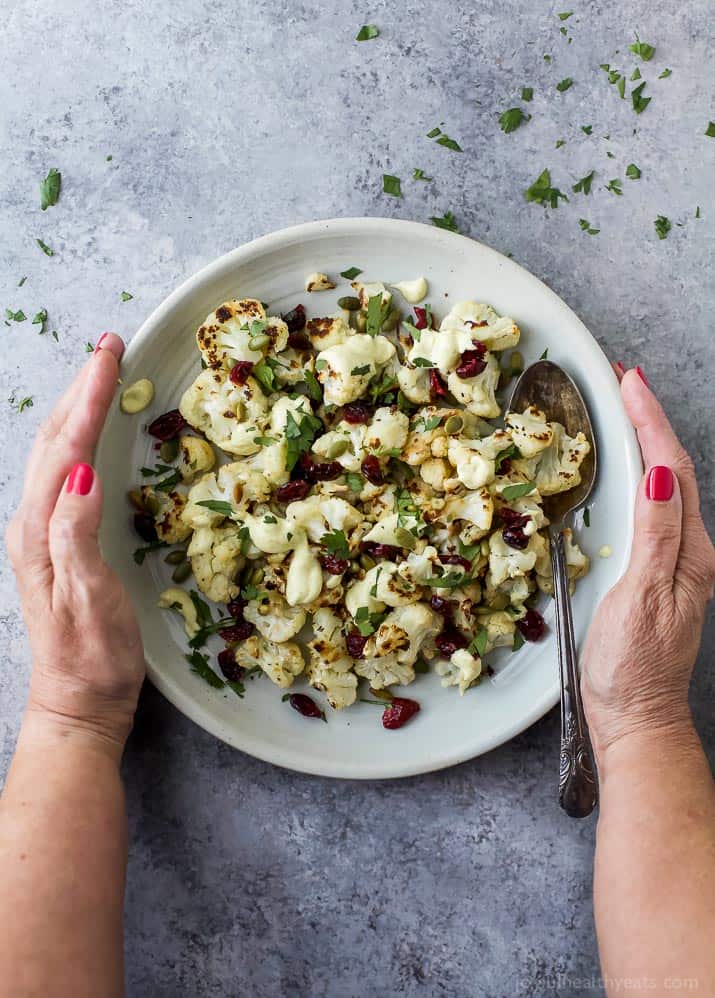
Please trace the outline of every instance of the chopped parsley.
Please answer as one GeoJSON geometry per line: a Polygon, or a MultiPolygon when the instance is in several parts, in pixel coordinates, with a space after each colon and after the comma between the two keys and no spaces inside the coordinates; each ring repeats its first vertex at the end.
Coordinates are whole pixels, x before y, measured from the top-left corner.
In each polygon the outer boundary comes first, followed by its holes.
{"type": "Polygon", "coordinates": [[[323,398],[321,386],[314,373],[307,368],[304,372],[304,378],[307,388],[307,393],[311,400],[320,403],[323,398]]]}
{"type": "Polygon", "coordinates": [[[655,229],[658,237],[661,240],[665,239],[668,235],[672,227],[669,219],[665,216],[659,215],[654,222],[655,229]]]}
{"type": "Polygon", "coordinates": [[[195,504],[206,508],[213,512],[220,513],[226,516],[230,516],[233,512],[233,507],[230,502],[214,500],[203,500],[195,502],[197,503],[195,504]]]}
{"type": "Polygon", "coordinates": [[[432,224],[443,229],[458,233],[460,231],[454,214],[449,210],[441,217],[431,217],[432,224]]]}
{"type": "Polygon", "coordinates": [[[583,515],[583,522],[586,527],[590,527],[590,511],[589,507],[585,507],[583,515]]]}
{"type": "Polygon", "coordinates": [[[715,122],[710,121],[706,129],[704,134],[709,137],[715,137],[715,122]]]}
{"type": "Polygon", "coordinates": [[[274,369],[271,364],[272,358],[264,358],[256,364],[251,371],[251,376],[256,379],[264,390],[269,394],[277,390],[277,385],[275,377],[274,369]]]}
{"type": "Polygon", "coordinates": [[[122,291],[120,297],[122,302],[126,302],[132,300],[134,296],[130,293],[126,291],[122,291]]]}
{"type": "Polygon", "coordinates": [[[435,138],[441,134],[441,130],[439,127],[435,127],[427,133],[426,132],[426,137],[431,138],[435,138]]]}
{"type": "Polygon", "coordinates": [[[637,114],[642,113],[646,108],[650,102],[651,98],[642,96],[642,92],[646,85],[646,80],[631,92],[631,99],[633,108],[637,114]]]}
{"type": "Polygon", "coordinates": [[[656,50],[655,47],[647,43],[641,41],[636,33],[635,37],[636,41],[629,46],[629,50],[640,57],[644,61],[651,61],[656,50]]]}
{"type": "Polygon", "coordinates": [[[324,534],[319,542],[329,552],[339,559],[344,560],[349,560],[350,554],[347,539],[343,530],[335,530],[331,532],[324,534]]]}
{"type": "Polygon", "coordinates": [[[623,195],[622,186],[622,182],[619,178],[615,178],[610,180],[605,189],[617,195],[623,195]]]}
{"type": "Polygon", "coordinates": [[[453,572],[447,572],[446,574],[426,581],[423,584],[430,587],[446,589],[455,589],[463,587],[473,581],[472,576],[465,573],[453,572]]]}
{"type": "Polygon", "coordinates": [[[267,436],[256,436],[253,442],[262,447],[266,447],[278,442],[278,438],[267,436]]]}
{"type": "Polygon", "coordinates": [[[358,472],[348,472],[345,476],[348,487],[355,492],[361,492],[364,485],[364,479],[358,472]]]}
{"type": "Polygon", "coordinates": [[[503,112],[499,118],[499,124],[501,129],[506,133],[510,133],[517,129],[521,124],[530,120],[530,115],[525,114],[520,107],[513,107],[503,112]]]}
{"type": "Polygon", "coordinates": [[[591,191],[592,182],[595,174],[595,170],[592,170],[591,172],[577,181],[572,187],[572,191],[575,193],[582,193],[585,195],[589,195],[591,191]]]}
{"type": "Polygon", "coordinates": [[[291,472],[302,454],[309,450],[317,434],[322,428],[322,422],[310,413],[304,413],[299,424],[295,419],[292,412],[288,411],[286,417],[285,437],[287,442],[286,469],[291,472]]]}
{"type": "Polygon", "coordinates": [[[631,75],[630,80],[632,82],[641,79],[641,75],[640,71],[637,66],[631,75]]]}
{"type": "Polygon", "coordinates": [[[526,102],[530,102],[533,98],[533,87],[523,87],[521,90],[521,99],[526,102]]]}
{"type": "Polygon", "coordinates": [[[383,192],[394,197],[402,197],[400,178],[393,175],[383,174],[383,192]]]}
{"type": "Polygon", "coordinates": [[[488,630],[484,627],[480,627],[475,636],[466,649],[470,654],[475,655],[481,658],[485,653],[488,641],[488,630]]]}
{"type": "Polygon", "coordinates": [[[672,75],[672,71],[670,68],[666,68],[659,74],[658,79],[663,79],[667,78],[672,75]]]}
{"type": "Polygon", "coordinates": [[[368,637],[376,631],[384,619],[387,614],[377,613],[371,613],[366,605],[357,608],[354,618],[354,622],[358,630],[362,636],[368,637]]]}
{"type": "Polygon", "coordinates": [[[501,493],[502,498],[509,500],[517,499],[530,494],[534,491],[536,487],[535,482],[522,483],[506,486],[501,493]]]}
{"type": "Polygon", "coordinates": [[[580,126],[581,130],[587,135],[591,135],[593,130],[593,126],[589,124],[590,125],[584,125],[580,126]]]}
{"type": "Polygon", "coordinates": [[[556,141],[555,146],[557,150],[562,147],[566,144],[565,140],[561,139],[560,139],[556,141]]]}
{"type": "Polygon", "coordinates": [[[354,280],[358,275],[362,273],[361,269],[353,266],[349,268],[344,271],[340,272],[340,276],[348,280],[354,280]]]}
{"type": "Polygon", "coordinates": [[[89,341],[87,341],[84,348],[85,353],[89,354],[93,353],[95,348],[93,344],[89,341]]]}
{"type": "Polygon", "coordinates": [[[167,542],[158,540],[145,546],[136,549],[133,553],[133,559],[137,565],[143,565],[146,555],[146,554],[168,546],[167,542]]]}
{"type": "Polygon", "coordinates": [[[574,12],[572,11],[568,11],[566,12],[558,13],[557,15],[559,19],[559,20],[564,21],[571,17],[572,16],[574,12]]]}
{"type": "Polygon", "coordinates": [[[512,647],[513,652],[517,651],[525,644],[525,640],[519,629],[515,629],[512,647]]]}
{"type": "Polygon", "coordinates": [[[415,357],[412,362],[415,367],[424,368],[434,368],[435,366],[431,361],[425,358],[419,357],[415,357]]]}
{"type": "Polygon", "coordinates": [[[588,234],[591,235],[595,235],[599,233],[600,229],[592,227],[589,221],[583,218],[579,218],[579,224],[580,228],[588,234]]]}
{"type": "Polygon", "coordinates": [[[370,363],[356,367],[351,370],[351,376],[362,376],[370,373],[372,369],[372,365],[370,363]]]}
{"type": "Polygon", "coordinates": [[[573,79],[569,77],[566,77],[559,82],[556,86],[557,91],[564,92],[568,90],[573,84],[573,79]]]}
{"type": "Polygon", "coordinates": [[[36,243],[45,255],[50,256],[54,256],[54,252],[41,238],[36,238],[36,243]]]}
{"type": "Polygon", "coordinates": [[[427,133],[427,137],[436,139],[437,144],[452,150],[461,152],[463,151],[460,145],[455,140],[451,138],[445,133],[443,133],[440,127],[435,127],[427,133]]]}
{"type": "Polygon", "coordinates": [[[32,324],[41,326],[38,332],[40,335],[44,333],[45,329],[45,324],[47,320],[48,316],[47,310],[44,308],[39,311],[35,315],[32,320],[32,324]]]}
{"type": "Polygon", "coordinates": [[[383,302],[383,295],[380,293],[370,297],[368,301],[366,327],[366,331],[370,336],[374,337],[380,333],[382,325],[390,311],[391,303],[390,298],[383,302]]]}
{"type": "Polygon", "coordinates": [[[414,168],[412,178],[414,180],[419,180],[428,182],[432,180],[433,178],[426,175],[422,169],[418,168],[414,168]]]}
{"type": "Polygon", "coordinates": [[[641,179],[641,171],[636,164],[630,163],[626,169],[626,177],[633,180],[641,179]]]}
{"type": "Polygon", "coordinates": [[[557,207],[560,198],[568,202],[568,197],[557,188],[552,188],[549,169],[545,169],[531,186],[526,190],[525,195],[527,202],[533,202],[546,205],[549,204],[552,209],[557,207]]]}
{"type": "Polygon", "coordinates": [[[22,287],[26,281],[27,280],[27,276],[23,276],[18,283],[17,287],[22,287]]]}
{"type": "Polygon", "coordinates": [[[22,398],[21,400],[17,401],[13,395],[8,400],[9,404],[13,406],[19,414],[21,413],[26,409],[34,407],[34,398],[30,396],[22,398]]]}
{"type": "Polygon", "coordinates": [[[198,650],[194,650],[192,653],[185,656],[191,667],[191,672],[197,675],[215,689],[220,689],[224,688],[226,684],[213,670],[209,665],[207,656],[201,654],[198,650]]]}
{"type": "Polygon", "coordinates": [[[539,358],[540,360],[544,360],[548,359],[548,346],[543,352],[539,358]]]}
{"type": "Polygon", "coordinates": [[[356,37],[356,41],[361,41],[371,40],[379,36],[379,30],[377,26],[373,24],[366,24],[361,27],[356,37]]]}
{"type": "Polygon", "coordinates": [[[55,168],[51,168],[46,177],[40,182],[41,208],[43,211],[57,203],[59,197],[61,185],[61,173],[55,168]]]}
{"type": "Polygon", "coordinates": [[[5,309],[5,317],[7,321],[21,322],[25,321],[27,317],[24,312],[20,309],[16,311],[12,311],[11,309],[5,309]]]}

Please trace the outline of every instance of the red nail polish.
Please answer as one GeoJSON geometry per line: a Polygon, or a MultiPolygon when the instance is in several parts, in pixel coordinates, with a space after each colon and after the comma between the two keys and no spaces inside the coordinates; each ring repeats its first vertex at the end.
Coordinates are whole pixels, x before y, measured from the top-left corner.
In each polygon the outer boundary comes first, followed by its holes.
{"type": "Polygon", "coordinates": [[[674,480],[673,473],[669,467],[665,466],[654,466],[650,471],[646,480],[646,495],[649,500],[663,502],[670,500],[673,494],[674,484],[674,480]]]}
{"type": "Polygon", "coordinates": [[[638,375],[644,384],[649,387],[648,381],[641,367],[637,365],[635,369],[638,375]]]}
{"type": "Polygon", "coordinates": [[[104,332],[100,337],[95,347],[94,353],[97,353],[101,349],[103,341],[105,341],[109,333],[104,332]]]}
{"type": "Polygon", "coordinates": [[[87,495],[91,490],[94,479],[94,473],[93,469],[90,465],[83,463],[78,463],[72,469],[69,475],[66,488],[68,493],[83,496],[87,495]]]}
{"type": "Polygon", "coordinates": [[[623,364],[619,361],[617,361],[615,365],[615,366],[621,374],[625,374],[625,369],[623,364]]]}

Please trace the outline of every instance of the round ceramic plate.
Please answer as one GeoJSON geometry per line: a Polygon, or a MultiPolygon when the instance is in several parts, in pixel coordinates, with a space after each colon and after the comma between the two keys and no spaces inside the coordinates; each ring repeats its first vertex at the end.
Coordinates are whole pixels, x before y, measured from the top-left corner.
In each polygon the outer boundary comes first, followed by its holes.
{"type": "Polygon", "coordinates": [[[169,570],[160,555],[152,554],[138,567],[131,555],[139,543],[131,529],[126,494],[136,481],[138,468],[156,458],[144,426],[157,415],[175,406],[199,369],[195,332],[208,313],[227,298],[254,297],[270,304],[270,314],[283,313],[302,300],[311,315],[335,312],[337,298],[349,289],[338,273],[355,265],[363,270],[363,280],[399,281],[423,275],[429,280],[429,299],[439,319],[458,300],[484,301],[514,318],[522,330],[521,350],[528,365],[545,351],[574,377],[591,411],[599,449],[599,479],[590,506],[590,528],[577,524],[578,541],[593,561],[590,574],[579,582],[573,605],[577,641],[581,642],[596,605],[625,569],[631,542],[631,511],[641,470],[636,440],[623,408],[617,382],[601,349],[574,313],[545,285],[506,257],[465,237],[417,223],[371,218],[326,220],[293,227],[256,240],[221,257],[181,285],[146,321],[129,345],[121,369],[125,384],[146,376],[154,382],[157,393],[151,408],[138,416],[123,415],[115,403],[101,440],[97,461],[106,494],[101,540],[105,556],[123,579],[138,611],[150,679],[174,705],[209,732],[255,757],[306,773],[351,778],[401,777],[453,765],[499,745],[532,724],[558,701],[558,681],[553,604],[546,603],[547,637],[512,654],[502,648],[489,657],[496,674],[460,697],[456,688],[442,689],[437,675],[421,675],[404,693],[419,700],[422,712],[400,731],[384,730],[379,707],[360,702],[340,713],[327,708],[328,724],[305,719],[280,700],[282,692],[264,676],[248,682],[243,700],[228,689],[217,691],[191,672],[185,657],[187,646],[180,617],[156,608],[157,595],[169,583],[169,570]],[[337,290],[310,295],[304,292],[305,276],[317,270],[337,277],[337,290]],[[598,557],[603,544],[612,548],[611,558],[598,557]]]}

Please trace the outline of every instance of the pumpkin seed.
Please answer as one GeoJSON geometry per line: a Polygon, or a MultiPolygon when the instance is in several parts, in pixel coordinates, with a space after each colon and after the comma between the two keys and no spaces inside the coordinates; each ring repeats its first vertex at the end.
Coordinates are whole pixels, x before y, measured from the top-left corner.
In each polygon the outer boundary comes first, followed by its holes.
{"type": "Polygon", "coordinates": [[[270,336],[264,332],[250,338],[248,342],[248,346],[250,350],[257,351],[261,350],[270,343],[270,336]]]}
{"type": "Polygon", "coordinates": [[[502,611],[506,609],[510,602],[509,598],[506,594],[502,593],[494,596],[490,604],[491,609],[502,611]]]}
{"type": "Polygon", "coordinates": [[[522,353],[518,351],[513,351],[510,356],[510,366],[512,375],[520,374],[524,368],[524,362],[522,353]]]}
{"type": "Polygon", "coordinates": [[[235,405],[235,409],[236,419],[240,422],[244,420],[246,413],[246,409],[245,405],[242,401],[238,401],[235,405]]]}
{"type": "Polygon", "coordinates": [[[361,554],[359,559],[361,567],[367,571],[376,566],[375,560],[365,553],[361,554]]]}
{"type": "Polygon", "coordinates": [[[135,414],[140,412],[147,408],[153,400],[154,394],[154,387],[152,382],[148,379],[140,379],[123,390],[120,396],[120,407],[121,411],[127,414],[135,414]]]}
{"type": "Polygon", "coordinates": [[[394,330],[402,318],[402,313],[399,308],[393,307],[389,312],[381,327],[383,332],[388,332],[394,330]]]}
{"type": "Polygon", "coordinates": [[[393,698],[389,691],[384,689],[375,689],[371,687],[369,688],[370,694],[381,700],[388,701],[392,701],[393,698]]]}
{"type": "Polygon", "coordinates": [[[264,569],[260,567],[256,567],[253,571],[250,577],[250,581],[253,585],[257,585],[263,582],[264,576],[264,569]]]}
{"type": "Polygon", "coordinates": [[[153,516],[157,516],[160,511],[160,502],[156,496],[149,494],[144,499],[144,508],[153,516]]]}
{"type": "Polygon", "coordinates": [[[458,415],[451,415],[446,421],[444,425],[445,432],[449,435],[454,435],[459,433],[462,429],[464,425],[464,421],[462,417],[458,415]]]}
{"type": "Polygon", "coordinates": [[[132,506],[139,511],[145,511],[145,504],[141,492],[137,490],[130,490],[127,494],[128,499],[132,506]]]}
{"type": "Polygon", "coordinates": [[[341,308],[351,312],[358,311],[360,308],[360,302],[358,298],[351,296],[346,296],[339,298],[337,304],[341,308]]]}
{"type": "Polygon", "coordinates": [[[403,527],[398,527],[395,531],[395,538],[399,546],[412,550],[416,547],[417,541],[416,537],[407,529],[403,527]]]}
{"type": "Polygon", "coordinates": [[[174,461],[178,455],[179,451],[179,443],[178,439],[173,439],[162,443],[159,450],[159,454],[161,458],[166,464],[174,461]]]}
{"type": "Polygon", "coordinates": [[[267,616],[270,612],[270,603],[260,603],[258,606],[258,613],[262,616],[267,616]]]}
{"type": "Polygon", "coordinates": [[[328,459],[332,460],[341,456],[347,451],[349,444],[347,440],[335,440],[329,447],[326,455],[328,459]]]}
{"type": "Polygon", "coordinates": [[[164,560],[166,564],[171,564],[176,565],[182,563],[186,558],[186,551],[183,549],[176,549],[167,554],[164,560]]]}
{"type": "Polygon", "coordinates": [[[192,567],[190,561],[186,560],[178,564],[174,570],[171,577],[175,583],[180,583],[186,581],[192,573],[192,567]]]}

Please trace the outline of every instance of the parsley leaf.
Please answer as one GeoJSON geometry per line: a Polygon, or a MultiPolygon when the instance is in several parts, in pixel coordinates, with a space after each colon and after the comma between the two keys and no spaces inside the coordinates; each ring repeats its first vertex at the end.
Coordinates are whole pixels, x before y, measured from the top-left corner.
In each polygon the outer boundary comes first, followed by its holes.
{"type": "Polygon", "coordinates": [[[587,135],[591,135],[593,130],[593,126],[591,125],[585,125],[587,126],[581,125],[583,126],[580,126],[582,131],[587,135]]]}
{"type": "Polygon", "coordinates": [[[671,221],[665,216],[659,215],[654,222],[655,229],[659,239],[662,240],[666,238],[671,229],[671,221]]]}
{"type": "Polygon", "coordinates": [[[573,79],[569,77],[566,77],[559,82],[556,86],[557,91],[564,92],[568,90],[573,84],[573,79]]]}
{"type": "Polygon", "coordinates": [[[343,530],[335,530],[323,535],[320,540],[320,544],[339,559],[345,560],[349,560],[350,554],[347,539],[343,530]]]}
{"type": "Polygon", "coordinates": [[[195,502],[197,503],[195,504],[206,508],[213,512],[221,513],[226,516],[230,516],[233,511],[233,506],[229,502],[213,500],[203,500],[195,502]]]}
{"type": "Polygon", "coordinates": [[[426,137],[431,138],[435,138],[441,134],[441,128],[436,127],[426,133],[426,137]]]}
{"type": "Polygon", "coordinates": [[[21,322],[25,321],[27,317],[21,309],[14,312],[10,309],[6,309],[5,314],[6,320],[17,322],[21,322]]]}
{"type": "Polygon", "coordinates": [[[659,74],[658,79],[663,79],[667,78],[672,75],[672,70],[669,68],[665,68],[661,74],[659,74]]]}
{"type": "Polygon", "coordinates": [[[564,21],[571,17],[572,16],[574,12],[572,11],[567,11],[569,12],[565,12],[559,13],[557,15],[559,19],[559,20],[564,21]]]}
{"type": "Polygon", "coordinates": [[[203,655],[195,649],[191,654],[185,656],[191,667],[191,672],[197,675],[211,686],[217,689],[221,689],[225,687],[225,683],[213,670],[209,665],[207,656],[203,655]]]}
{"type": "Polygon", "coordinates": [[[364,485],[364,479],[359,473],[353,472],[348,472],[345,476],[346,481],[350,489],[355,492],[361,492],[364,485]]]}
{"type": "Polygon", "coordinates": [[[540,357],[539,359],[542,360],[546,360],[548,357],[548,346],[543,352],[540,357]]]}
{"type": "Polygon", "coordinates": [[[394,197],[402,197],[400,178],[393,175],[383,174],[383,192],[394,197]]]}
{"type": "Polygon", "coordinates": [[[649,97],[642,97],[642,92],[646,85],[646,80],[631,92],[632,105],[635,112],[639,114],[643,112],[650,102],[651,98],[649,97]]]}
{"type": "Polygon", "coordinates": [[[437,144],[445,147],[451,150],[461,152],[463,151],[460,145],[456,141],[445,134],[441,134],[436,140],[437,144]]]}
{"type": "Polygon", "coordinates": [[[367,374],[372,370],[372,365],[369,363],[364,365],[356,367],[351,370],[351,376],[362,376],[367,374]]]}
{"type": "Polygon", "coordinates": [[[18,283],[17,287],[22,287],[26,281],[28,277],[24,276],[23,276],[18,283]]]}
{"type": "Polygon", "coordinates": [[[288,411],[286,415],[286,421],[285,434],[287,442],[286,469],[292,471],[301,455],[309,450],[317,434],[322,428],[322,422],[310,413],[304,413],[299,424],[295,419],[292,412],[288,411]]]}
{"type": "Polygon", "coordinates": [[[176,484],[178,484],[181,480],[181,476],[178,470],[174,470],[171,474],[159,482],[153,484],[154,489],[163,492],[170,492],[176,484]]]}
{"type": "Polygon", "coordinates": [[[526,102],[530,102],[533,98],[533,87],[523,87],[521,91],[521,99],[526,102]]]}
{"type": "Polygon", "coordinates": [[[507,486],[503,489],[501,495],[503,499],[510,500],[516,499],[531,494],[535,489],[535,482],[520,483],[507,486]]]}
{"type": "Polygon", "coordinates": [[[622,186],[622,181],[618,178],[614,178],[606,185],[605,189],[617,195],[623,195],[622,186]]]}
{"type": "Polygon", "coordinates": [[[304,373],[304,378],[307,388],[307,392],[311,400],[319,403],[322,402],[323,396],[321,386],[312,370],[306,369],[304,373]]]}
{"type": "Polygon", "coordinates": [[[251,376],[256,379],[264,390],[269,394],[277,390],[277,386],[274,371],[270,364],[270,358],[264,358],[256,364],[251,371],[251,376]]]}
{"type": "Polygon", "coordinates": [[[47,310],[44,308],[38,311],[32,320],[32,324],[40,325],[39,334],[44,333],[44,325],[47,320],[48,316],[47,310]]]}
{"type": "Polygon", "coordinates": [[[419,180],[428,182],[432,181],[433,177],[428,177],[421,168],[414,168],[412,178],[414,180],[419,180]]]}
{"type": "Polygon", "coordinates": [[[419,357],[415,357],[412,362],[415,367],[422,368],[434,368],[435,366],[431,361],[425,358],[419,357]]]}
{"type": "Polygon", "coordinates": [[[512,647],[512,652],[518,651],[522,647],[525,642],[525,640],[519,629],[516,629],[514,635],[512,647]]]}
{"type": "Polygon", "coordinates": [[[709,137],[715,137],[715,122],[710,121],[706,129],[704,134],[709,137]]]}
{"type": "Polygon", "coordinates": [[[565,140],[561,139],[558,139],[555,145],[555,148],[558,149],[565,145],[566,144],[565,140]]]}
{"type": "Polygon", "coordinates": [[[340,276],[348,280],[354,280],[358,275],[362,273],[361,269],[353,266],[349,268],[344,271],[340,272],[340,276]]]}
{"type": "Polygon", "coordinates": [[[488,641],[488,630],[484,627],[480,627],[475,636],[468,646],[467,650],[472,655],[476,654],[480,659],[484,655],[488,641]]]}
{"type": "Polygon", "coordinates": [[[40,248],[45,255],[50,256],[54,256],[54,251],[42,240],[36,237],[36,243],[40,248]]]}
{"type": "Polygon", "coordinates": [[[559,199],[570,200],[557,188],[552,188],[549,169],[545,169],[533,184],[529,187],[525,193],[527,202],[533,202],[543,204],[550,204],[552,209],[557,207],[559,199]]]}
{"type": "Polygon", "coordinates": [[[382,325],[386,318],[390,308],[390,299],[383,303],[383,295],[380,293],[370,297],[368,301],[366,331],[370,336],[375,337],[380,332],[382,325]]]}
{"type": "Polygon", "coordinates": [[[449,210],[441,217],[431,217],[432,224],[440,228],[459,233],[459,228],[454,214],[449,210]]]}
{"type": "Polygon", "coordinates": [[[640,57],[644,61],[649,61],[652,59],[655,52],[655,47],[645,42],[641,42],[637,34],[636,35],[636,41],[629,46],[629,50],[640,57]]]}
{"type": "Polygon", "coordinates": [[[585,195],[590,195],[592,183],[595,172],[593,169],[590,173],[579,180],[572,186],[572,191],[576,193],[582,192],[585,195]]]}
{"type": "Polygon", "coordinates": [[[599,233],[600,229],[595,228],[591,227],[591,225],[589,221],[583,218],[579,218],[579,225],[582,230],[586,232],[590,235],[594,235],[599,233]]]}
{"type": "Polygon", "coordinates": [[[499,124],[501,129],[506,133],[510,133],[517,129],[522,123],[526,122],[530,119],[530,115],[525,115],[520,107],[513,107],[503,112],[499,118],[499,124]]]}
{"type": "Polygon", "coordinates": [[[631,82],[641,79],[641,75],[640,71],[637,66],[633,71],[630,78],[631,82]]]}
{"type": "Polygon", "coordinates": [[[374,633],[378,628],[387,614],[370,613],[367,606],[363,606],[357,608],[354,618],[354,622],[361,635],[367,637],[374,633]]]}
{"type": "Polygon", "coordinates": [[[361,27],[356,37],[356,41],[362,41],[371,40],[379,36],[379,30],[375,24],[368,24],[361,27]]]}
{"type": "Polygon", "coordinates": [[[164,541],[155,541],[143,547],[137,548],[133,553],[133,559],[137,565],[142,565],[145,559],[146,554],[168,546],[168,544],[164,541]]]}
{"type": "Polygon", "coordinates": [[[468,584],[472,581],[472,576],[465,573],[449,572],[440,577],[424,581],[424,585],[435,588],[449,588],[454,589],[459,588],[468,584]]]}
{"type": "Polygon", "coordinates": [[[636,180],[641,178],[641,171],[636,164],[632,163],[627,166],[626,171],[626,175],[629,179],[636,180]]]}
{"type": "Polygon", "coordinates": [[[61,185],[61,173],[55,168],[51,168],[45,178],[40,182],[41,208],[44,211],[48,207],[56,204],[59,197],[61,185]]]}

